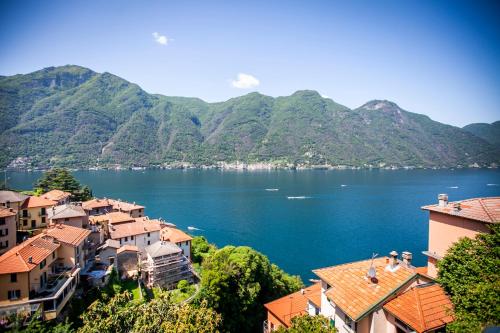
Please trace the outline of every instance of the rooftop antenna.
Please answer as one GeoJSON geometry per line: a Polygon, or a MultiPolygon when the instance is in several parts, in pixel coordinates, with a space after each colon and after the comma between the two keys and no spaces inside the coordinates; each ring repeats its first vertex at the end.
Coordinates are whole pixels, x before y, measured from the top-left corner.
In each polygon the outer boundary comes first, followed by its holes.
{"type": "Polygon", "coordinates": [[[370,267],[367,276],[372,282],[377,279],[376,276],[376,271],[374,267],[373,266],[374,259],[378,256],[378,253],[374,253],[373,252],[370,267]]]}

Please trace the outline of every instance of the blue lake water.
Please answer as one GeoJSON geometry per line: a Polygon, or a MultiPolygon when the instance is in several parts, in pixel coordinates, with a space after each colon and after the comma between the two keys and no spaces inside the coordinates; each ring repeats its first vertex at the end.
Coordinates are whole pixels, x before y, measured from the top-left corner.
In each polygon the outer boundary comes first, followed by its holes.
{"type": "MultiPolygon", "coordinates": [[[[229,244],[250,246],[262,252],[287,272],[301,275],[304,281],[313,277],[312,269],[371,257],[373,252],[385,255],[392,250],[413,252],[415,265],[425,265],[425,259],[421,252],[427,248],[428,213],[419,208],[424,205],[436,203],[438,193],[448,193],[451,201],[480,196],[500,196],[500,182],[500,170],[390,170],[276,171],[246,172],[208,170],[89,171],[81,171],[74,173],[78,179],[92,188],[95,196],[117,198],[146,205],[146,214],[152,217],[161,217],[185,230],[191,225],[203,230],[190,232],[195,235],[203,235],[220,247],[229,244]],[[290,199],[286,197],[306,197],[302,199],[290,199]],[[265,191],[272,188],[280,191],[265,191]]],[[[29,189],[41,173],[8,173],[9,184],[20,189],[29,189]]]]}

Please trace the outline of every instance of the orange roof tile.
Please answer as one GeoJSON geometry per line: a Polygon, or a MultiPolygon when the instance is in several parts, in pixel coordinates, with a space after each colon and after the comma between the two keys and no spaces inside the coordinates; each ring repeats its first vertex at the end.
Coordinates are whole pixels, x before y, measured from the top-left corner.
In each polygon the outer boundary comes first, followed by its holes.
{"type": "Polygon", "coordinates": [[[55,251],[60,245],[50,240],[42,238],[42,233],[36,236],[31,238],[16,246],[0,256],[0,274],[6,274],[24,272],[29,272],[41,262],[55,251]]]}
{"type": "Polygon", "coordinates": [[[427,332],[441,327],[453,321],[452,303],[450,299],[439,284],[427,284],[413,287],[385,304],[384,309],[391,313],[405,323],[411,327],[419,333],[427,332]]]}
{"type": "Polygon", "coordinates": [[[112,205],[109,201],[109,199],[102,199],[97,198],[82,202],[82,207],[86,210],[91,210],[97,208],[113,207],[112,206],[112,205]]]}
{"type": "Polygon", "coordinates": [[[126,251],[137,252],[139,252],[139,248],[138,247],[133,245],[126,244],[122,246],[117,250],[117,254],[119,254],[126,251]]]}
{"type": "Polygon", "coordinates": [[[54,206],[58,203],[57,202],[41,197],[33,196],[29,196],[25,201],[21,207],[23,209],[30,208],[43,207],[47,207],[54,206]]]}
{"type": "Polygon", "coordinates": [[[118,200],[110,199],[109,200],[109,201],[112,205],[114,210],[129,212],[133,210],[142,209],[146,208],[145,207],[140,205],[137,205],[135,202],[133,203],[126,202],[118,200]]]}
{"type": "Polygon", "coordinates": [[[0,208],[0,217],[3,217],[16,216],[17,212],[17,211],[11,208],[0,208]]]}
{"type": "Polygon", "coordinates": [[[71,193],[60,190],[51,190],[51,191],[44,193],[46,194],[41,195],[41,197],[49,200],[56,201],[62,200],[70,197],[71,195],[71,193]]]}
{"type": "Polygon", "coordinates": [[[187,241],[191,241],[193,238],[184,232],[174,227],[162,226],[161,235],[161,239],[165,241],[169,241],[173,243],[175,243],[187,241]]]}
{"type": "Polygon", "coordinates": [[[352,320],[357,321],[365,316],[373,308],[406,284],[416,276],[415,271],[401,263],[398,265],[396,270],[389,270],[386,262],[390,258],[384,257],[374,259],[373,263],[376,273],[377,283],[372,282],[367,276],[372,260],[367,260],[313,270],[314,273],[331,286],[326,292],[326,296],[344,311],[352,320]]]}
{"type": "Polygon", "coordinates": [[[161,227],[161,222],[157,220],[150,220],[146,218],[136,218],[133,222],[114,224],[110,224],[109,229],[110,235],[112,239],[116,239],[143,234],[150,232],[160,231],[161,227]]]}
{"type": "Polygon", "coordinates": [[[423,206],[422,209],[465,218],[486,223],[500,223],[500,197],[488,197],[484,198],[476,198],[453,202],[449,202],[444,206],[442,207],[438,205],[431,205],[423,206]],[[458,203],[460,205],[460,209],[455,208],[458,203]]]}
{"type": "Polygon", "coordinates": [[[105,222],[110,222],[108,223],[112,224],[127,222],[131,222],[135,221],[133,217],[132,218],[129,214],[122,212],[112,212],[106,214],[95,216],[90,216],[89,219],[90,223],[93,224],[105,222]]]}
{"type": "Polygon", "coordinates": [[[321,283],[316,283],[302,290],[283,297],[268,303],[264,304],[265,308],[270,312],[278,319],[287,327],[289,327],[291,323],[291,319],[297,316],[302,315],[307,313],[307,307],[308,297],[321,293],[321,283]]]}
{"type": "Polygon", "coordinates": [[[90,230],[63,224],[59,224],[48,228],[43,231],[42,235],[49,236],[54,238],[60,242],[65,243],[71,245],[75,247],[85,240],[91,232],[90,230]]]}

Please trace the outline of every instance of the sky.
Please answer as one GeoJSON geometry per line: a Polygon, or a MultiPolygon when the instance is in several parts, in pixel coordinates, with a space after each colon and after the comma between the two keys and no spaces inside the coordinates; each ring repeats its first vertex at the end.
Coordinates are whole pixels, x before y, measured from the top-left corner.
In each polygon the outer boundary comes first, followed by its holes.
{"type": "Polygon", "coordinates": [[[311,89],[353,109],[373,99],[388,99],[409,111],[425,114],[438,121],[458,126],[476,122],[492,122],[500,119],[500,1],[384,1],[188,1],[19,1],[0,1],[0,75],[25,74],[45,67],[72,64],[87,67],[98,72],[109,72],[139,85],[147,92],[175,96],[198,97],[210,102],[221,101],[255,91],[272,96],[289,95],[298,90],[311,89]]]}

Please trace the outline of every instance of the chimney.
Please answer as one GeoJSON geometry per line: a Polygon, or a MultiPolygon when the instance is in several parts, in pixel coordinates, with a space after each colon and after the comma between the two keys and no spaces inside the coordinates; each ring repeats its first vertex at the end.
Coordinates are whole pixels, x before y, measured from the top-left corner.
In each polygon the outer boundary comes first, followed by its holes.
{"type": "Polygon", "coordinates": [[[403,261],[407,266],[411,266],[412,257],[412,253],[408,251],[404,251],[403,253],[402,251],[402,257],[403,261]]]}
{"type": "Polygon", "coordinates": [[[448,195],[446,194],[439,194],[438,197],[438,206],[441,207],[446,207],[448,203],[448,195]]]}
{"type": "Polygon", "coordinates": [[[33,263],[33,257],[30,256],[28,259],[28,263],[31,263],[29,264],[33,263]]]}
{"type": "Polygon", "coordinates": [[[394,266],[398,265],[398,252],[397,252],[394,250],[389,253],[389,254],[391,258],[390,266],[394,266]]]}
{"type": "Polygon", "coordinates": [[[456,202],[453,204],[453,208],[454,212],[458,212],[461,211],[461,204],[460,202],[456,202]]]}
{"type": "Polygon", "coordinates": [[[305,291],[306,290],[302,289],[300,291],[303,296],[305,292],[305,291]]]}

